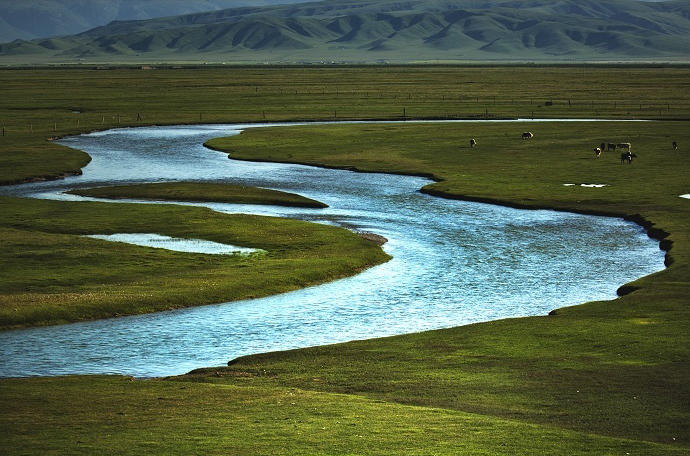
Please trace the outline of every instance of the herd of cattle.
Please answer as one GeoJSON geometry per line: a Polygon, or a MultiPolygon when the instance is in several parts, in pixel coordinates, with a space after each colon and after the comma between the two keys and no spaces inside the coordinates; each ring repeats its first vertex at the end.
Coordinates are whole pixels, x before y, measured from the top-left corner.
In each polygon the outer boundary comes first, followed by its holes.
{"type": "MultiPolygon", "coordinates": [[[[600,157],[604,150],[611,151],[620,150],[625,152],[621,152],[621,163],[625,163],[630,164],[637,155],[631,151],[631,143],[605,143],[601,142],[600,147],[593,148],[597,158],[600,157]]],[[[522,139],[530,139],[534,137],[533,132],[522,132],[522,139]]],[[[477,141],[473,137],[469,142],[471,148],[473,148],[477,145],[477,141]]],[[[672,146],[675,151],[678,147],[676,141],[672,141],[672,146]]]]}
{"type": "Polygon", "coordinates": [[[625,152],[621,153],[621,163],[631,163],[633,159],[637,157],[631,150],[631,143],[601,143],[600,147],[597,147],[593,150],[598,158],[601,155],[604,149],[608,151],[615,151],[616,149],[625,150],[625,152]]]}

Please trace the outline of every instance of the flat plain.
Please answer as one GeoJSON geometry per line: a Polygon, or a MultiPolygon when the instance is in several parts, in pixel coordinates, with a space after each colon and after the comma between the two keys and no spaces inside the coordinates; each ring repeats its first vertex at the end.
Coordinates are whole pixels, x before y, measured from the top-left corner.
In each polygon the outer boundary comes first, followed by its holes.
{"type": "MultiPolygon", "coordinates": [[[[503,320],[438,331],[246,357],[227,366],[202,369],[178,378],[143,381],[101,376],[0,380],[0,433],[6,454],[452,454],[690,454],[690,377],[688,323],[690,215],[683,194],[689,193],[690,69],[679,67],[610,66],[570,67],[269,67],[158,69],[45,69],[0,71],[4,135],[0,140],[2,183],[12,183],[76,173],[89,161],[86,155],[54,144],[46,138],[122,126],[161,124],[305,121],[523,118],[525,124],[402,124],[334,125],[260,129],[211,144],[241,158],[352,167],[370,171],[433,175],[437,181],[423,191],[446,197],[628,217],[646,226],[667,251],[667,269],[624,286],[622,298],[556,310],[549,316],[503,320]],[[606,142],[631,142],[637,157],[631,164],[621,164],[619,154],[607,150],[597,159],[592,149],[606,142]],[[532,119],[569,119],[573,122],[526,122],[532,119]],[[656,122],[598,122],[610,120],[648,119],[656,122]],[[565,184],[606,183],[604,188],[565,184]],[[522,130],[533,131],[534,138],[522,140],[522,130]],[[280,143],[268,153],[264,145],[280,143]]],[[[209,219],[208,226],[194,229],[214,241],[229,236],[207,215],[150,205],[139,209],[3,198],[3,275],[11,274],[10,264],[56,270],[55,279],[74,281],[57,291],[40,273],[2,294],[3,309],[19,297],[47,295],[68,309],[70,286],[82,286],[106,265],[80,262],[84,270],[65,269],[75,233],[82,233],[85,220],[100,230],[120,228],[136,214],[141,225],[163,213],[178,224],[199,216],[209,219]]],[[[166,260],[159,280],[164,284],[199,257],[175,256],[130,261],[142,253],[99,244],[100,253],[121,264],[112,277],[98,279],[117,290],[123,277],[153,261],[166,260]]],[[[327,239],[334,266],[346,251],[361,252],[367,265],[386,259],[358,238],[335,232],[327,239]]],[[[220,280],[227,265],[199,266],[205,274],[185,274],[188,287],[212,274],[220,280]]],[[[284,242],[281,261],[294,261],[291,252],[310,248],[309,242],[297,246],[284,242]]],[[[314,257],[299,258],[307,268],[322,254],[314,250],[314,257]]],[[[291,222],[274,222],[289,231],[291,222]]],[[[247,280],[256,269],[249,263],[247,280]]],[[[253,219],[255,227],[270,222],[253,219]]]]}

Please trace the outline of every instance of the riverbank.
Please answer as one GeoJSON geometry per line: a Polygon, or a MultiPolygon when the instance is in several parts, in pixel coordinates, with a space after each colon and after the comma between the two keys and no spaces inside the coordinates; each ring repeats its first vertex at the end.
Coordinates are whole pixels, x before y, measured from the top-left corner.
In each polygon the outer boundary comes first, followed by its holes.
{"type": "MultiPolygon", "coordinates": [[[[522,130],[481,135],[474,127],[417,136],[407,131],[393,139],[380,129],[340,143],[329,159],[330,148],[302,147],[300,158],[322,163],[338,157],[343,165],[360,167],[364,158],[381,168],[392,158],[391,171],[418,172],[428,169],[444,179],[430,188],[468,198],[491,198],[517,204],[640,215],[665,232],[672,245],[666,270],[631,283],[637,290],[615,301],[589,303],[559,310],[556,315],[498,321],[439,331],[243,358],[224,368],[211,368],[180,379],[138,382],[118,377],[79,377],[0,380],[2,439],[9,454],[179,454],[235,452],[245,454],[561,454],[689,454],[688,316],[690,242],[687,200],[677,197],[688,192],[685,145],[690,143],[686,121],[673,130],[567,130],[534,131],[536,140],[512,141],[522,130]],[[598,162],[591,148],[613,137],[633,143],[638,159],[628,166],[606,152],[598,162]],[[609,183],[603,188],[565,187],[566,183],[609,183]],[[665,146],[675,139],[681,146],[676,153],[665,146]],[[363,141],[380,141],[369,149],[362,150],[363,141]],[[470,151],[468,138],[477,138],[478,147],[470,151]]],[[[468,114],[512,116],[689,118],[688,70],[652,69],[613,71],[607,68],[429,68],[322,69],[226,69],[147,72],[130,70],[98,72],[67,70],[1,72],[7,134],[0,143],[3,182],[81,169],[85,155],[44,141],[47,136],[143,124],[258,122],[309,118],[327,120],[414,116],[437,117],[468,114]]],[[[61,257],[53,238],[43,249],[18,249],[30,258],[44,251],[61,257]]],[[[43,215],[46,224],[65,207],[57,205],[43,215]]],[[[323,139],[310,134],[302,143],[319,144],[323,139]]]]}
{"type": "Polygon", "coordinates": [[[49,325],[145,313],[277,294],[349,276],[390,259],[378,245],[343,228],[285,219],[238,214],[221,214],[205,208],[149,204],[115,204],[103,202],[76,202],[0,197],[2,242],[0,252],[9,266],[1,269],[0,329],[49,325]],[[263,255],[205,255],[130,245],[89,238],[87,234],[154,233],[178,238],[197,239],[264,250],[263,255]]]}
{"type": "Polygon", "coordinates": [[[74,190],[67,193],[77,195],[111,199],[136,199],[166,201],[209,202],[240,204],[274,205],[290,207],[323,208],[329,207],[325,204],[296,194],[260,188],[223,183],[193,182],[168,182],[161,183],[115,186],[74,190]]]}
{"type": "MultiPolygon", "coordinates": [[[[381,172],[430,178],[436,182],[419,190],[431,196],[500,205],[520,209],[548,209],[592,215],[617,217],[632,221],[643,227],[651,237],[660,241],[661,249],[668,251],[673,244],[669,230],[659,226],[658,213],[655,221],[641,213],[662,203],[673,212],[681,210],[684,203],[673,196],[681,196],[688,183],[685,178],[684,153],[669,153],[672,144],[657,144],[657,137],[688,137],[686,122],[670,122],[646,124],[579,122],[571,127],[573,134],[562,133],[564,124],[541,121],[537,124],[526,122],[512,124],[443,124],[333,125],[321,127],[292,127],[279,131],[270,129],[248,130],[238,137],[220,138],[209,141],[204,145],[214,150],[229,153],[232,159],[289,163],[344,169],[360,172],[381,172]],[[597,159],[589,146],[606,137],[634,138],[636,150],[643,150],[636,169],[620,168],[619,153],[605,153],[603,158],[597,159]],[[541,128],[540,137],[533,141],[516,140],[520,135],[512,132],[536,128],[541,128]],[[476,149],[462,145],[464,138],[473,134],[487,136],[476,149]],[[569,182],[608,182],[600,186],[573,185],[569,182]],[[650,200],[650,191],[663,191],[650,200]],[[274,141],[281,141],[280,146],[267,147],[274,141]],[[664,184],[667,177],[674,183],[664,184]],[[635,186],[643,181],[646,187],[635,186]],[[306,144],[314,144],[310,151],[306,144]]],[[[667,265],[673,261],[669,255],[667,265]]]]}
{"type": "Polygon", "coordinates": [[[270,159],[339,166],[350,155],[357,169],[433,173],[439,181],[422,189],[425,193],[525,208],[543,208],[624,217],[641,225],[667,249],[665,270],[620,287],[621,299],[554,310],[550,316],[508,320],[393,338],[234,359],[229,367],[192,372],[188,378],[218,383],[269,385],[360,395],[392,402],[455,409],[621,437],[687,445],[688,425],[675,417],[689,416],[687,385],[688,311],[688,247],[690,223],[684,189],[690,187],[687,156],[656,140],[678,136],[690,141],[690,130],[685,123],[550,125],[546,123],[521,127],[494,125],[460,125],[330,126],[248,130],[241,135],[213,142],[218,149],[223,141],[233,157],[266,160],[263,144],[272,143],[280,134],[280,146],[270,148],[270,159]],[[631,164],[621,164],[618,156],[610,154],[597,158],[590,146],[610,137],[631,139],[639,158],[631,164]],[[522,140],[514,132],[529,129],[535,132],[534,140],[522,140]],[[595,182],[607,183],[605,188],[563,184],[595,182]],[[479,139],[476,148],[463,145],[469,136],[479,139]],[[362,376],[364,372],[378,372],[374,380],[362,376]],[[337,359],[349,359],[347,368],[337,359]],[[238,380],[246,374],[251,380],[238,380]]]}

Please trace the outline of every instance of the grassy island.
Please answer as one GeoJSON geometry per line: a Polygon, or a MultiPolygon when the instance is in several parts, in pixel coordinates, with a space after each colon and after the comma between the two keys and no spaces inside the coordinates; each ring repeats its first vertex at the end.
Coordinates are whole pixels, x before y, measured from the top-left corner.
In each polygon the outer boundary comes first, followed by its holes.
{"type": "MultiPolygon", "coordinates": [[[[437,118],[496,118],[652,119],[660,122],[553,122],[498,124],[373,124],[254,129],[211,143],[236,158],[304,163],[369,171],[430,175],[437,181],[421,191],[444,197],[626,217],[644,225],[667,251],[667,269],[624,286],[621,299],[558,309],[548,316],[510,319],[423,333],[243,357],[226,366],[202,368],[181,377],[140,381],[118,376],[84,376],[0,380],[0,445],[4,454],[91,454],[458,455],[690,455],[690,201],[679,196],[690,192],[690,69],[679,67],[388,67],[353,68],[203,68],[153,71],[48,69],[0,71],[6,134],[0,140],[0,181],[11,183],[78,173],[89,156],[51,143],[47,138],[106,128],[152,124],[437,118]],[[592,149],[607,143],[631,142],[636,160],[622,165],[619,152],[605,150],[598,159],[592,149]],[[532,139],[521,139],[524,131],[535,133],[532,139]]],[[[5,309],[10,315],[32,296],[53,300],[54,307],[72,311],[89,295],[129,299],[135,290],[145,290],[152,310],[168,307],[175,294],[170,282],[197,287],[205,296],[222,294],[227,271],[242,272],[247,279],[294,272],[295,266],[322,274],[322,261],[336,267],[327,276],[333,278],[386,258],[363,239],[319,226],[253,217],[237,219],[195,208],[54,202],[3,198],[1,218],[5,309]],[[164,234],[260,247],[268,251],[266,258],[209,258],[203,255],[158,252],[79,237],[90,232],[148,231],[165,226],[164,234]],[[151,264],[162,265],[159,275],[141,278],[139,273],[151,264]],[[247,237],[257,231],[284,233],[280,239],[247,237]],[[345,250],[358,258],[343,262],[345,250]]],[[[299,274],[288,281],[293,288],[325,279],[322,275],[299,274]]],[[[262,281],[251,293],[272,292],[271,284],[262,281]]]]}
{"type": "Polygon", "coordinates": [[[241,204],[273,205],[294,207],[325,208],[327,204],[295,194],[267,189],[222,183],[188,182],[170,182],[166,183],[143,184],[94,188],[74,190],[67,193],[92,197],[116,199],[139,199],[169,201],[210,202],[241,204]]]}
{"type": "Polygon", "coordinates": [[[0,292],[0,327],[5,328],[53,324],[141,313],[262,296],[288,291],[350,275],[364,268],[386,261],[389,257],[375,244],[345,229],[330,226],[270,217],[218,213],[205,208],[147,204],[114,204],[95,202],[71,202],[10,198],[0,198],[2,242],[0,248],[6,267],[1,269],[0,292]],[[112,234],[117,233],[154,233],[182,238],[199,239],[265,250],[266,254],[249,256],[193,254],[86,238],[86,234],[112,234]]]}

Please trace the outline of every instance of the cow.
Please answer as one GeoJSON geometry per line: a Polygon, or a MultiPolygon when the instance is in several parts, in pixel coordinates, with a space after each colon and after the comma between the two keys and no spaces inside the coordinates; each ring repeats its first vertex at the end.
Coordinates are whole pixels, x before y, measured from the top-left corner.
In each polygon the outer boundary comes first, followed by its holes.
{"type": "Polygon", "coordinates": [[[597,158],[599,158],[602,152],[602,148],[598,147],[593,149],[595,153],[597,158]]]}
{"type": "Polygon", "coordinates": [[[608,143],[607,146],[607,150],[609,151],[613,150],[614,152],[616,149],[616,144],[614,143],[608,143]]]}
{"type": "Polygon", "coordinates": [[[470,139],[469,143],[471,148],[474,148],[476,144],[477,144],[475,139],[470,139]]]}
{"type": "Polygon", "coordinates": [[[600,145],[600,148],[602,151],[605,150],[606,145],[607,144],[602,142],[600,145]]]}
{"type": "Polygon", "coordinates": [[[622,153],[621,154],[621,164],[626,163],[626,162],[629,164],[634,160],[632,159],[637,157],[636,154],[632,153],[630,151],[622,153]]]}
{"type": "Polygon", "coordinates": [[[627,150],[629,153],[631,150],[631,143],[618,143],[617,146],[617,148],[627,150]]]}
{"type": "Polygon", "coordinates": [[[678,149],[677,148],[677,142],[675,141],[673,141],[672,144],[674,150],[678,149]]]}
{"type": "Polygon", "coordinates": [[[533,133],[529,132],[523,132],[522,135],[522,139],[529,139],[534,137],[533,133]]]}

